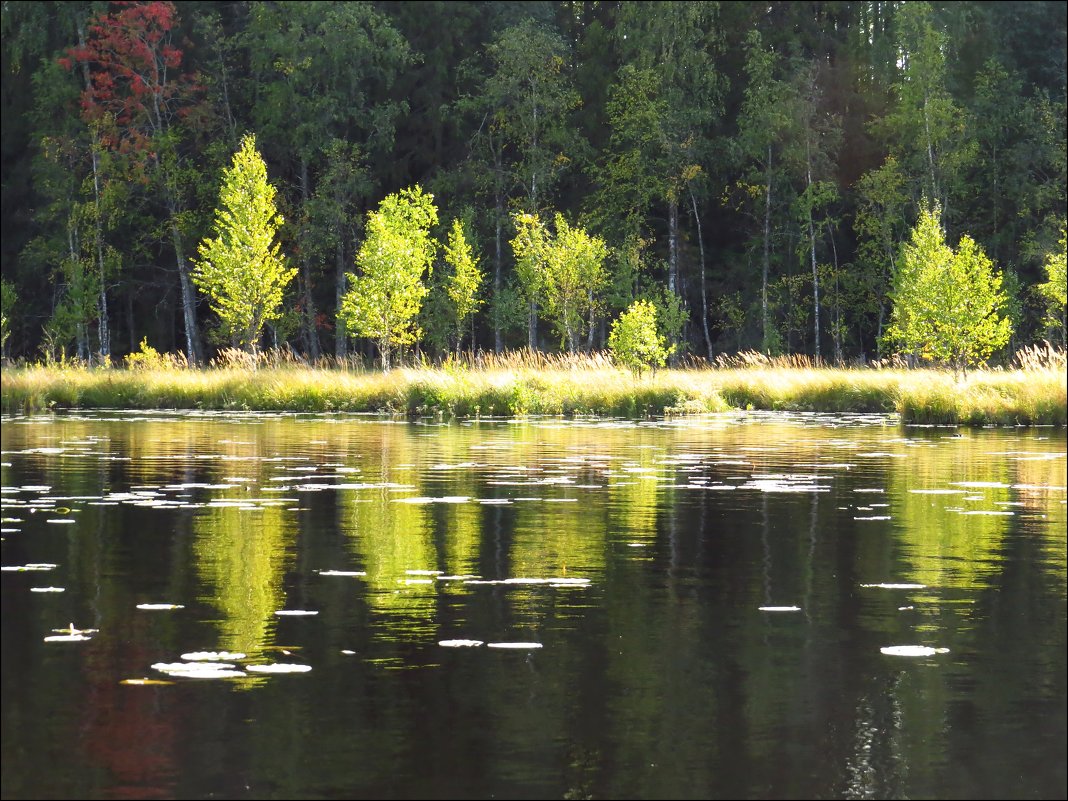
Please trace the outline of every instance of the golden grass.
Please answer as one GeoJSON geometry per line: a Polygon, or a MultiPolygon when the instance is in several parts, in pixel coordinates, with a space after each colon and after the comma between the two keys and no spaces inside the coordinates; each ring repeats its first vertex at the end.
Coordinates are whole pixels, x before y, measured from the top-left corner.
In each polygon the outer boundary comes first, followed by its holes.
{"type": "Polygon", "coordinates": [[[613,366],[605,356],[549,356],[527,352],[503,356],[485,355],[436,367],[401,368],[385,373],[351,365],[312,368],[292,362],[260,361],[267,366],[218,366],[204,371],[169,367],[130,370],[74,367],[7,367],[3,372],[0,387],[3,408],[6,412],[43,410],[59,407],[104,408],[201,408],[205,409],[375,412],[409,415],[432,414],[451,416],[575,415],[580,414],[637,417],[746,409],[795,411],[900,413],[905,422],[983,425],[1066,424],[1066,380],[1063,366],[1031,363],[1027,369],[978,371],[956,379],[949,371],[813,367],[795,359],[785,364],[748,358],[709,367],[663,370],[639,379],[613,366]]]}

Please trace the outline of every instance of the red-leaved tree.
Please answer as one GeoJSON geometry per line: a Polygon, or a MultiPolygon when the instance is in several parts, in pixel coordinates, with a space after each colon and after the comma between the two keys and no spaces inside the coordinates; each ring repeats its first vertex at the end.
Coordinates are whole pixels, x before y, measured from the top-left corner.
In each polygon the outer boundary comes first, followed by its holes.
{"type": "Polygon", "coordinates": [[[181,138],[201,121],[205,111],[200,83],[195,74],[182,71],[183,51],[174,43],[179,18],[174,3],[164,0],[148,2],[113,2],[109,11],[94,18],[77,46],[69,49],[60,63],[70,70],[80,66],[86,84],[81,96],[82,115],[102,147],[122,156],[130,176],[151,185],[158,193],[166,208],[179,277],[188,357],[193,364],[200,361],[194,290],[184,253],[181,221],[184,209],[181,185],[181,138]]]}

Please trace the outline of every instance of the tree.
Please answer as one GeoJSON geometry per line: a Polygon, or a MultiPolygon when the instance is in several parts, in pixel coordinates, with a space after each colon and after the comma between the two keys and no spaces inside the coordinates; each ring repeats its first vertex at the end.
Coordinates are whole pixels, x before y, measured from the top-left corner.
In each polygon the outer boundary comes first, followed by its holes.
{"type": "Polygon", "coordinates": [[[512,216],[517,233],[511,242],[516,261],[515,269],[518,282],[528,308],[528,348],[534,350],[537,346],[535,321],[537,304],[543,292],[543,283],[551,236],[537,215],[529,213],[518,213],[512,216]]]}
{"type": "Polygon", "coordinates": [[[205,239],[198,249],[201,259],[195,266],[192,278],[197,287],[209,297],[213,309],[221,320],[223,332],[234,346],[255,352],[263,325],[279,316],[283,292],[296,274],[296,268],[288,268],[275,237],[283,219],[275,207],[275,189],[267,180],[266,167],[257,149],[254,135],[246,135],[233,159],[232,166],[224,170],[219,205],[215,215],[215,237],[205,239]]]}
{"type": "Polygon", "coordinates": [[[941,223],[941,211],[937,203],[930,207],[925,201],[916,225],[912,230],[910,243],[906,244],[893,282],[893,308],[887,338],[909,352],[925,359],[950,364],[956,372],[985,361],[993,352],[1007,343],[1011,333],[1011,321],[1001,314],[1008,300],[1002,286],[1002,277],[978,245],[967,235],[961,236],[956,252],[947,245],[941,223]]]}
{"type": "Polygon", "coordinates": [[[115,8],[94,18],[80,46],[68,49],[68,56],[60,62],[72,70],[75,64],[84,65],[86,87],[81,98],[84,120],[94,128],[102,146],[129,157],[128,167],[132,176],[154,184],[167,209],[167,226],[174,249],[182,300],[187,352],[190,361],[197,364],[200,353],[194,293],[183,244],[188,215],[182,188],[193,180],[181,157],[179,142],[182,132],[206,127],[195,119],[201,108],[199,100],[201,89],[195,75],[180,70],[185,53],[173,43],[179,21],[175,4],[162,0],[142,3],[115,3],[115,8]]]}
{"type": "MultiPolygon", "coordinates": [[[[468,241],[463,220],[454,219],[445,249],[445,261],[453,269],[446,279],[446,292],[452,304],[456,327],[456,351],[458,356],[460,350],[465,322],[483,302],[478,296],[485,276],[479,268],[479,261],[468,241]]],[[[474,334],[472,329],[471,345],[474,349],[474,334]]]]}
{"type": "Polygon", "coordinates": [[[607,247],[601,238],[589,235],[581,226],[570,226],[562,215],[556,214],[555,219],[555,236],[548,251],[544,287],[545,311],[553,322],[562,341],[566,340],[569,351],[574,352],[584,327],[588,325],[587,331],[592,330],[594,315],[607,279],[604,263],[607,253],[607,247]]]}
{"type": "Polygon", "coordinates": [[[761,312],[762,350],[769,351],[775,349],[775,337],[769,315],[768,293],[771,257],[773,193],[778,173],[782,171],[780,150],[791,121],[789,103],[789,86],[775,76],[778,65],[778,56],[764,46],[759,32],[754,30],[747,37],[745,70],[748,79],[738,124],[739,130],[734,143],[735,157],[744,172],[738,188],[754,203],[760,202],[762,216],[762,235],[763,247],[761,285],[761,312]]]}
{"type": "Polygon", "coordinates": [[[585,325],[592,327],[594,313],[608,278],[603,264],[607,255],[607,247],[601,238],[589,235],[581,226],[571,226],[561,214],[556,214],[554,222],[555,233],[548,231],[536,214],[517,214],[513,217],[518,234],[512,242],[517,262],[517,273],[530,305],[542,304],[546,314],[552,321],[561,339],[571,352],[575,352],[585,325]]]}
{"type": "Polygon", "coordinates": [[[249,7],[249,26],[241,38],[248,52],[250,70],[249,93],[257,98],[250,112],[269,160],[282,166],[298,196],[289,198],[290,220],[295,233],[294,254],[299,270],[297,281],[302,339],[312,361],[320,357],[319,324],[315,289],[330,254],[335,256],[334,303],[339,302],[345,266],[338,245],[343,243],[350,208],[359,203],[361,217],[372,187],[363,165],[368,158],[391,162],[396,121],[407,109],[407,102],[388,92],[399,72],[411,63],[410,47],[372,3],[305,2],[254,3],[249,7]],[[338,165],[338,159],[348,160],[351,166],[338,165]]]}
{"type": "Polygon", "coordinates": [[[376,211],[369,213],[366,228],[367,234],[355,259],[360,275],[349,274],[350,289],[343,299],[341,313],[348,331],[375,340],[380,353],[383,370],[390,370],[392,349],[416,342],[422,332],[414,323],[428,289],[423,277],[431,268],[437,246],[429,232],[438,219],[433,197],[418,185],[387,196],[376,211]]]}
{"type": "Polygon", "coordinates": [[[674,352],[676,346],[665,347],[665,338],[658,333],[657,324],[656,307],[647,300],[637,300],[613,323],[608,342],[608,346],[614,360],[630,369],[640,377],[644,369],[660,367],[664,366],[668,357],[674,352]]]}
{"type": "Polygon", "coordinates": [[[874,124],[888,138],[891,152],[897,157],[908,174],[922,189],[912,197],[922,194],[936,202],[946,211],[950,199],[959,201],[959,182],[966,165],[974,158],[975,146],[969,135],[967,115],[956,103],[947,86],[947,56],[953,43],[936,22],[933,7],[927,2],[902,3],[896,17],[901,75],[895,87],[896,102],[888,115],[874,124]]]}
{"type": "Polygon", "coordinates": [[[11,314],[16,304],[16,296],[14,284],[0,278],[0,348],[6,355],[6,345],[10,332],[10,322],[11,314]]]}
{"type": "Polygon", "coordinates": [[[864,310],[876,314],[876,337],[877,357],[881,358],[887,300],[892,275],[896,272],[897,245],[907,227],[905,212],[908,201],[904,175],[897,160],[890,155],[881,167],[867,171],[856,183],[857,202],[854,229],[859,239],[857,253],[860,258],[859,275],[853,276],[863,288],[862,294],[866,301],[864,310]]]}
{"type": "Polygon", "coordinates": [[[1065,331],[1066,306],[1068,302],[1068,287],[1066,287],[1066,264],[1068,264],[1068,226],[1062,223],[1058,251],[1053,251],[1048,254],[1044,264],[1048,281],[1038,286],[1038,291],[1049,301],[1051,321],[1056,321],[1058,316],[1061,328],[1062,343],[1066,342],[1065,331]]]}

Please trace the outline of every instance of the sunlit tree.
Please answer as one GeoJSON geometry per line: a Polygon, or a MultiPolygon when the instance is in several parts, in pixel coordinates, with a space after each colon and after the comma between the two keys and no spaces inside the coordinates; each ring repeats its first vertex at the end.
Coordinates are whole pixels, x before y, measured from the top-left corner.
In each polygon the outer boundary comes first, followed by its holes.
{"type": "Polygon", "coordinates": [[[223,333],[233,346],[255,352],[264,324],[279,317],[284,290],[296,274],[295,268],[289,268],[276,240],[277,230],[284,220],[275,207],[275,189],[267,180],[266,167],[256,148],[254,135],[246,135],[233,159],[232,166],[224,170],[219,204],[215,216],[215,236],[204,240],[198,249],[201,258],[194,267],[193,282],[209,298],[212,308],[220,318],[223,333]]]}
{"type": "Polygon", "coordinates": [[[658,332],[656,307],[647,300],[637,300],[614,322],[608,341],[608,346],[614,360],[618,363],[629,368],[638,376],[646,369],[664,366],[668,357],[675,351],[675,345],[667,346],[664,337],[658,332]]]}
{"type": "Polygon", "coordinates": [[[349,332],[375,340],[379,350],[382,368],[389,371],[393,349],[415,342],[422,333],[416,322],[422,303],[429,291],[424,277],[429,275],[438,244],[431,237],[431,227],[437,223],[438,218],[433,196],[417,185],[388,196],[382,200],[377,211],[368,214],[366,237],[356,256],[359,275],[349,275],[350,288],[342,302],[341,314],[349,332]]]}
{"type": "Polygon", "coordinates": [[[1007,343],[1011,333],[1011,322],[1003,313],[1008,300],[1002,286],[1002,276],[979,246],[967,235],[962,236],[955,251],[946,244],[939,205],[925,205],[905,247],[893,280],[891,321],[886,337],[907,352],[928,360],[950,364],[955,372],[985,361],[993,352],[1007,343]]]}

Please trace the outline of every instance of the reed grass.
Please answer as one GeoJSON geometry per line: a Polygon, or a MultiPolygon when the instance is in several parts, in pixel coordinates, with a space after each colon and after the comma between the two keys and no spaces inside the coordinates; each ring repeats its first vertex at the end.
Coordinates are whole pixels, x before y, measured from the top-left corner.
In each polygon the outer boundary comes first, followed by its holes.
{"type": "Polygon", "coordinates": [[[747,353],[709,365],[658,371],[640,378],[615,367],[603,356],[555,356],[525,352],[503,355],[484,354],[438,366],[400,368],[384,374],[350,362],[312,368],[289,358],[255,362],[221,361],[202,371],[168,363],[134,369],[90,368],[73,365],[6,367],[0,379],[0,402],[5,412],[49,410],[56,408],[162,408],[318,412],[341,411],[453,417],[546,415],[589,415],[637,417],[717,412],[739,409],[823,412],[899,413],[904,422],[976,425],[1066,425],[1066,381],[1062,352],[1025,356],[1014,369],[977,371],[961,377],[945,371],[890,368],[827,368],[796,358],[778,362],[747,353]]]}

